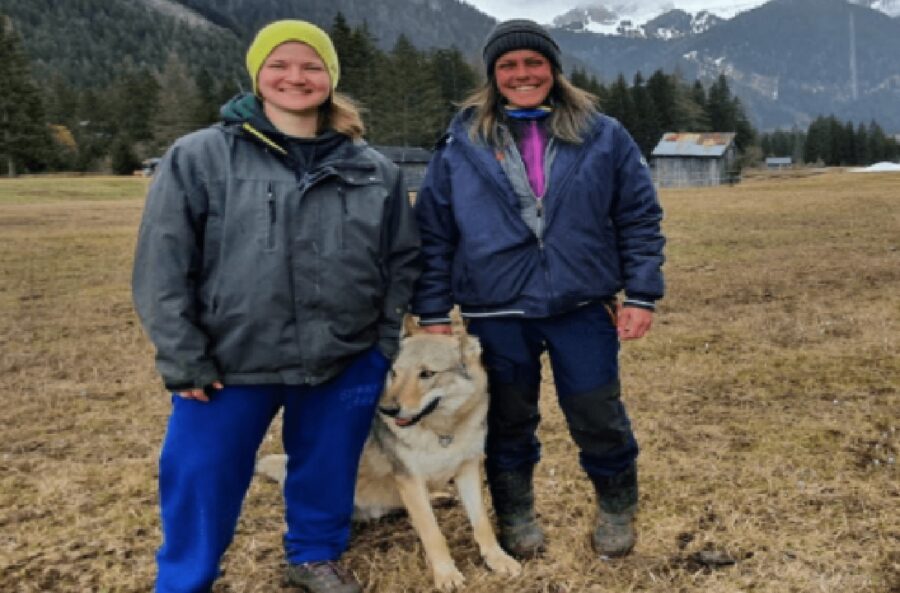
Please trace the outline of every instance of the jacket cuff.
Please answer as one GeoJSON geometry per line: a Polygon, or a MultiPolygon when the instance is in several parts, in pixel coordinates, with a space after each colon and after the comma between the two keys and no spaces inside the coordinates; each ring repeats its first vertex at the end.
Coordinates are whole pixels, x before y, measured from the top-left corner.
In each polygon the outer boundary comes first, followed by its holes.
{"type": "Polygon", "coordinates": [[[633,307],[645,309],[651,311],[655,311],[656,307],[655,302],[656,298],[643,295],[629,295],[624,299],[623,306],[626,307],[633,307]]]}
{"type": "Polygon", "coordinates": [[[424,314],[419,316],[418,325],[423,326],[447,324],[451,324],[452,320],[448,313],[442,314],[424,314]]]}
{"type": "Polygon", "coordinates": [[[211,385],[215,382],[221,380],[219,373],[213,364],[208,364],[198,369],[194,377],[184,377],[180,378],[164,377],[163,378],[166,389],[170,391],[177,391],[196,388],[204,388],[211,385]]]}

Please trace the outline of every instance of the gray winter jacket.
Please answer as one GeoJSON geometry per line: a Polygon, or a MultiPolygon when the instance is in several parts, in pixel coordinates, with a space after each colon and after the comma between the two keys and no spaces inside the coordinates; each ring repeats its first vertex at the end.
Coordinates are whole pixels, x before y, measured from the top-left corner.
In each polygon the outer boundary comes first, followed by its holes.
{"type": "Polygon", "coordinates": [[[157,367],[169,389],[206,386],[219,379],[226,384],[317,384],[336,376],[356,355],[376,344],[387,358],[395,356],[402,321],[419,269],[419,237],[398,167],[370,147],[347,139],[305,171],[299,170],[274,140],[246,126],[219,124],[179,139],[162,159],[149,192],[139,234],[133,273],[133,294],[137,312],[157,350],[157,367]]]}

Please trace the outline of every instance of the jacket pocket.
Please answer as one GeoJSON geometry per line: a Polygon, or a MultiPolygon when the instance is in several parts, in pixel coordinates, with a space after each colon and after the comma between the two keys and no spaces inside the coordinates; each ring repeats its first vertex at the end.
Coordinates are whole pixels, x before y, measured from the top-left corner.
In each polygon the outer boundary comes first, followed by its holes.
{"type": "Polygon", "coordinates": [[[377,176],[364,175],[344,180],[337,188],[341,223],[339,245],[340,250],[355,250],[364,249],[379,257],[381,249],[383,217],[389,193],[381,179],[377,176]]]}

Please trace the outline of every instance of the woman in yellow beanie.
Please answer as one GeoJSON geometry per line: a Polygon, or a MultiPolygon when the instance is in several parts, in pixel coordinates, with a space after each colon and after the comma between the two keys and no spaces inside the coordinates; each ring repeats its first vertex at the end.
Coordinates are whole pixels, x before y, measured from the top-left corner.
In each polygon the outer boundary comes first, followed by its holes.
{"type": "Polygon", "coordinates": [[[148,195],[138,240],[133,277],[134,300],[139,316],[157,350],[157,367],[172,396],[173,405],[160,460],[159,477],[163,543],[157,555],[156,593],[210,592],[221,558],[232,539],[243,499],[252,477],[257,449],[278,410],[283,414],[283,444],[289,459],[284,492],[287,528],[284,539],[289,583],[312,592],[353,593],[361,590],[353,576],[335,563],[348,545],[357,465],[391,361],[397,350],[401,323],[418,272],[418,236],[398,167],[362,142],[363,125],[356,107],[334,90],[340,77],[338,59],[328,34],[310,23],[294,20],[273,22],[259,32],[246,54],[254,92],[237,96],[222,108],[222,122],[177,140],[163,158],[148,195]]]}

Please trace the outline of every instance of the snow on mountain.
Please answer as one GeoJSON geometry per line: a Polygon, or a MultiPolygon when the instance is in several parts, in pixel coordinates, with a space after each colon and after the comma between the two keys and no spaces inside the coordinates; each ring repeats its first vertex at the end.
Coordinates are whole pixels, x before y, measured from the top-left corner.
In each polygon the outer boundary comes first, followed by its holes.
{"type": "MultiPolygon", "coordinates": [[[[701,33],[721,22],[732,18],[738,14],[765,4],[766,0],[642,0],[595,0],[580,4],[553,19],[552,26],[569,30],[630,37],[652,37],[662,39],[672,39],[701,33]]],[[[851,2],[877,10],[894,17],[900,16],[900,0],[848,0],[851,2]]]]}
{"type": "MultiPolygon", "coordinates": [[[[724,19],[728,19],[739,13],[763,4],[765,0],[746,0],[735,2],[724,0],[661,0],[631,1],[613,0],[601,2],[597,1],[580,5],[553,19],[552,25],[556,27],[602,34],[636,37],[655,37],[667,39],[702,32],[724,19]]],[[[896,0],[873,0],[878,1],[900,1],[896,0]]]]}
{"type": "Polygon", "coordinates": [[[900,0],[850,0],[856,3],[877,10],[894,17],[900,16],[900,0]]]}

